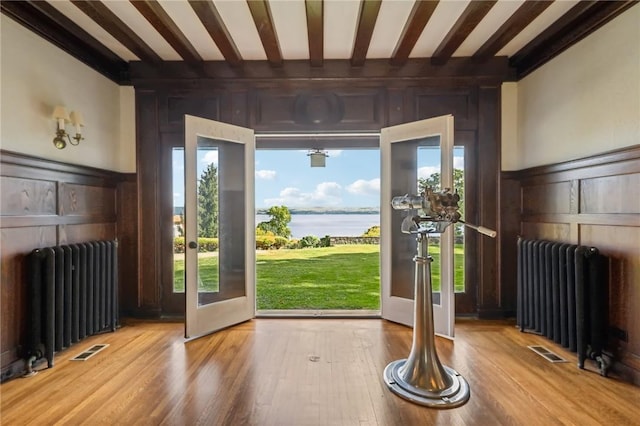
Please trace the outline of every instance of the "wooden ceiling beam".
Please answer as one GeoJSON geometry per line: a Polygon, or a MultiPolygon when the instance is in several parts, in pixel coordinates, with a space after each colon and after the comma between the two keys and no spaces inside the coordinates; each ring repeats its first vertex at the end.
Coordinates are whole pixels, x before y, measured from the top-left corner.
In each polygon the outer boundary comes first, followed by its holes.
{"type": "Polygon", "coordinates": [[[536,0],[526,0],[505,22],[474,54],[473,58],[480,61],[485,60],[493,56],[516,36],[538,16],[552,4],[552,1],[544,0],[540,1],[536,0]]]}
{"type": "Polygon", "coordinates": [[[131,3],[177,52],[186,62],[200,62],[203,60],[198,52],[159,3],[155,0],[130,0],[131,3]]]}
{"type": "Polygon", "coordinates": [[[269,62],[273,67],[282,67],[283,60],[269,5],[266,0],[247,0],[248,5],[269,62]]]}
{"type": "Polygon", "coordinates": [[[207,1],[197,0],[189,0],[190,5],[221,52],[227,62],[233,67],[239,67],[244,63],[240,53],[213,2],[208,0],[207,1]]]}
{"type": "Polygon", "coordinates": [[[323,4],[322,0],[305,0],[308,38],[310,64],[315,67],[320,67],[323,65],[324,47],[324,23],[323,4]]]}
{"type": "Polygon", "coordinates": [[[401,66],[408,60],[409,56],[421,34],[427,24],[439,2],[438,0],[432,1],[416,1],[404,27],[399,42],[393,52],[390,63],[395,66],[401,66]]]}
{"type": "Polygon", "coordinates": [[[77,0],[70,0],[73,4],[108,32],[141,60],[152,62],[159,62],[163,60],[136,34],[108,8],[101,2],[97,1],[77,0]]]}
{"type": "Polygon", "coordinates": [[[378,16],[382,0],[363,0],[361,4],[353,51],[352,50],[351,62],[352,66],[361,66],[364,64],[375,26],[376,21],[378,16]]]}
{"type": "Polygon", "coordinates": [[[441,65],[451,58],[453,54],[458,48],[468,37],[471,33],[493,7],[497,2],[497,0],[489,1],[471,1],[449,31],[433,54],[431,60],[432,64],[437,65],[441,65]]]}
{"type": "Polygon", "coordinates": [[[596,30],[632,6],[637,5],[638,1],[580,1],[551,25],[510,58],[510,65],[517,69],[518,79],[522,78],[571,46],[596,30]]]}

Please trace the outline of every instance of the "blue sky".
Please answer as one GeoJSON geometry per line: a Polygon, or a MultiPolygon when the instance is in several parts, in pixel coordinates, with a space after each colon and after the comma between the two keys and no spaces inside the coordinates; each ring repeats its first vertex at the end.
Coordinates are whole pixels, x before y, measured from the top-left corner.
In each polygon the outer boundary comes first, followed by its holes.
{"type": "Polygon", "coordinates": [[[256,207],[268,207],[274,205],[285,205],[290,208],[311,207],[378,207],[380,186],[380,157],[379,150],[329,150],[326,160],[326,167],[310,167],[310,161],[307,150],[256,150],[256,207]]]}
{"type": "MultiPolygon", "coordinates": [[[[329,207],[339,208],[352,207],[367,207],[380,208],[380,153],[379,149],[363,150],[327,150],[326,167],[311,167],[307,150],[256,150],[255,163],[256,176],[255,180],[256,208],[267,208],[274,205],[285,205],[290,208],[329,207]]],[[[173,166],[174,174],[174,206],[184,205],[183,174],[183,150],[174,150],[173,166]]],[[[439,150],[428,149],[419,151],[419,177],[425,177],[439,170],[439,150]]],[[[199,153],[198,164],[198,176],[211,161],[217,164],[217,152],[213,150],[206,153],[199,153]]],[[[454,167],[462,168],[463,159],[461,150],[457,148],[454,157],[454,167]]]]}

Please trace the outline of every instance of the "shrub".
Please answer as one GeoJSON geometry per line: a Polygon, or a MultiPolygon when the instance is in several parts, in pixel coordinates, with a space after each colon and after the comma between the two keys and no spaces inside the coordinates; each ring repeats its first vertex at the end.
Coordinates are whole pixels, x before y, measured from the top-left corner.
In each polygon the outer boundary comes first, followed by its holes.
{"type": "Polygon", "coordinates": [[[201,252],[208,252],[217,251],[218,249],[218,238],[210,238],[200,237],[202,238],[198,238],[198,251],[201,252]]]}
{"type": "Polygon", "coordinates": [[[273,249],[279,249],[286,246],[290,242],[287,238],[275,235],[271,232],[267,231],[263,231],[259,232],[256,232],[256,249],[266,250],[273,249]]]}
{"type": "MultiPolygon", "coordinates": [[[[206,238],[198,238],[198,252],[210,252],[218,250],[218,238],[206,238]]],[[[174,253],[185,253],[185,237],[174,237],[174,253]]]]}
{"type": "Polygon", "coordinates": [[[257,235],[256,238],[256,249],[265,250],[267,250],[273,248],[275,244],[276,237],[272,235],[257,235]]]}
{"type": "Polygon", "coordinates": [[[320,242],[319,247],[330,247],[331,245],[331,239],[329,235],[326,235],[320,239],[320,242]]]}
{"type": "Polygon", "coordinates": [[[256,228],[256,236],[275,236],[275,234],[273,232],[265,230],[260,228],[256,228]]]}
{"type": "Polygon", "coordinates": [[[184,253],[185,251],[185,238],[183,237],[175,237],[174,240],[174,253],[184,253]]]}
{"type": "Polygon", "coordinates": [[[287,238],[279,236],[276,236],[275,239],[274,246],[272,246],[276,249],[279,249],[286,246],[287,245],[289,241],[287,238]]]}
{"type": "Polygon", "coordinates": [[[380,226],[376,225],[371,227],[361,236],[366,237],[380,237],[380,226]]]}
{"type": "Polygon", "coordinates": [[[319,247],[320,243],[320,239],[318,237],[311,235],[303,237],[298,244],[300,248],[308,248],[319,247]]]}
{"type": "Polygon", "coordinates": [[[298,249],[299,247],[299,240],[297,239],[290,239],[292,240],[288,240],[285,246],[286,249],[298,249]]]}

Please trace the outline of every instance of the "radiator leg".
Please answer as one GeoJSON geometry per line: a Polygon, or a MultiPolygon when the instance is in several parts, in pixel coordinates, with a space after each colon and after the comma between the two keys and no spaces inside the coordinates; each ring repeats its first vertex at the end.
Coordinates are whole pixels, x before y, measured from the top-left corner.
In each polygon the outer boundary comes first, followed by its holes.
{"type": "Polygon", "coordinates": [[[612,361],[611,357],[604,353],[602,353],[594,358],[597,363],[599,368],[600,373],[603,377],[607,377],[609,368],[611,367],[612,361]]]}
{"type": "Polygon", "coordinates": [[[37,373],[38,372],[33,369],[33,364],[36,360],[36,356],[32,355],[26,362],[26,371],[23,377],[25,378],[30,377],[31,377],[37,374],[37,373]]]}

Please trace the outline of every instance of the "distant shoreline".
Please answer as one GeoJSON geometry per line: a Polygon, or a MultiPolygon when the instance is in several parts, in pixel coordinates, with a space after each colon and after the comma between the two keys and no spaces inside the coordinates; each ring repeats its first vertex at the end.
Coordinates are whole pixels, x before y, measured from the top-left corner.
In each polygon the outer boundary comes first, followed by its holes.
{"type": "MultiPolygon", "coordinates": [[[[375,215],[380,214],[379,209],[372,209],[365,208],[363,209],[346,209],[342,210],[338,209],[332,210],[325,210],[317,209],[319,210],[309,209],[289,209],[291,215],[317,215],[321,214],[334,215],[349,215],[351,214],[356,215],[368,214],[375,215]]],[[[256,210],[256,214],[268,215],[268,209],[261,208],[256,210]]]]}
{"type": "MultiPolygon", "coordinates": [[[[339,209],[324,209],[320,208],[314,209],[294,209],[296,208],[289,209],[291,215],[364,215],[379,215],[380,211],[379,208],[368,208],[339,209]]],[[[268,215],[268,208],[260,208],[256,209],[256,215],[268,215]]],[[[184,213],[184,207],[180,206],[174,208],[174,215],[180,215],[184,213]]]]}

